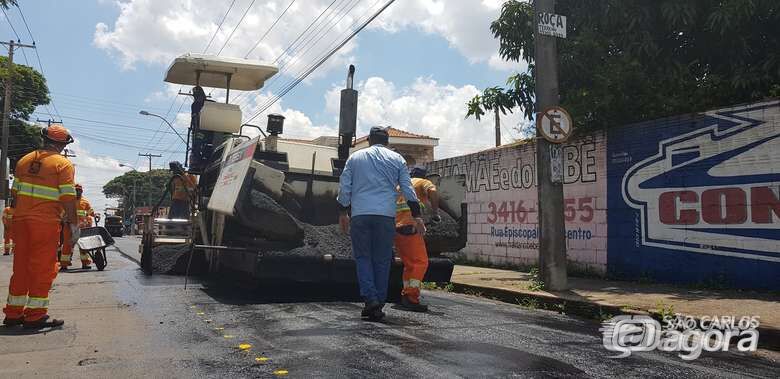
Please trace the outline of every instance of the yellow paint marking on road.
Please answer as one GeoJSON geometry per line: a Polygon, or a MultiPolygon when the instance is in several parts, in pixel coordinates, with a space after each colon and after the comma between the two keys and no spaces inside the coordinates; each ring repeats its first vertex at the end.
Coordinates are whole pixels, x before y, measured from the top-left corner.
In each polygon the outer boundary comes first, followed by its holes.
{"type": "Polygon", "coordinates": [[[276,370],[272,373],[278,376],[285,376],[289,373],[288,370],[283,369],[280,369],[276,370]]]}
{"type": "Polygon", "coordinates": [[[202,312],[198,312],[195,314],[200,315],[204,315],[205,313],[201,311],[202,312]]]}
{"type": "Polygon", "coordinates": [[[224,330],[224,327],[218,327],[214,328],[215,330],[220,331],[224,330]]]}
{"type": "Polygon", "coordinates": [[[231,339],[235,337],[234,335],[226,335],[228,334],[222,336],[227,339],[231,339]]]}
{"type": "Polygon", "coordinates": [[[211,323],[213,321],[209,319],[205,319],[207,320],[203,320],[207,323],[211,323]]]}
{"type": "Polygon", "coordinates": [[[247,350],[251,348],[253,346],[250,344],[246,343],[242,343],[238,345],[238,346],[240,350],[247,350]]]}
{"type": "Polygon", "coordinates": [[[268,362],[269,360],[269,358],[265,357],[257,357],[256,356],[255,361],[263,364],[268,362]]]}

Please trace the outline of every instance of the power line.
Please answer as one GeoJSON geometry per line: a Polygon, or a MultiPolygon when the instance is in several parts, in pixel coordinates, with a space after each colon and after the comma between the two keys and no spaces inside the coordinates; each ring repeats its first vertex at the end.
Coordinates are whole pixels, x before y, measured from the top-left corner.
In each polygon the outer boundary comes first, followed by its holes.
{"type": "MultiPolygon", "coordinates": [[[[20,14],[24,24],[29,34],[32,41],[33,46],[37,47],[34,49],[41,73],[46,78],[46,76],[42,62],[39,54],[35,39],[28,24],[21,8],[17,3],[16,7],[20,14]]],[[[59,115],[59,112],[53,99],[50,99],[50,102],[56,114],[61,118],[59,115]]],[[[49,105],[46,105],[47,110],[49,105]]],[[[10,19],[9,22],[10,25],[10,19]]]]}
{"type": "Polygon", "coordinates": [[[252,0],[250,4],[247,8],[242,16],[234,28],[229,35],[220,49],[217,54],[218,57],[231,39],[233,35],[238,28],[241,24],[248,13],[252,7],[256,0],[252,0]]]}
{"type": "Polygon", "coordinates": [[[245,60],[257,47],[264,39],[275,26],[287,12],[290,8],[297,0],[292,0],[284,10],[277,18],[261,37],[249,51],[244,55],[245,60]]]}
{"type": "Polygon", "coordinates": [[[396,0],[390,0],[364,22],[337,46],[329,51],[326,55],[319,60],[289,85],[280,93],[276,95],[270,100],[263,105],[261,109],[245,122],[250,122],[261,114],[282,97],[296,86],[334,54],[353,38],[392,4],[396,0]]]}
{"type": "Polygon", "coordinates": [[[230,5],[219,24],[212,37],[206,46],[203,51],[204,55],[208,50],[213,42],[216,36],[220,30],[228,15],[232,9],[236,1],[237,0],[233,0],[230,5]]]}
{"type": "MultiPolygon", "coordinates": [[[[281,52],[272,63],[273,64],[277,63],[282,56],[291,50],[291,49],[320,19],[324,14],[330,10],[337,0],[333,0],[312,22],[308,25],[282,53],[281,52]]],[[[234,103],[238,103],[239,99],[247,93],[245,92],[238,96],[234,99],[234,103]]],[[[278,72],[276,76],[281,75],[281,72],[278,72]]]]}
{"type": "MultiPolygon", "coordinates": [[[[337,10],[338,14],[333,17],[341,16],[325,30],[324,28],[325,22],[322,24],[323,28],[310,34],[312,38],[307,38],[297,50],[296,52],[305,49],[302,53],[294,55],[279,67],[280,72],[287,71],[292,74],[291,69],[293,67],[299,62],[299,59],[309,53],[335,26],[339,24],[344,17],[356,7],[360,0],[353,4],[351,0],[349,3],[344,3],[345,7],[340,10],[337,10]],[[353,5],[348,11],[347,8],[351,4],[353,5]]],[[[276,75],[269,83],[267,87],[269,88],[278,81],[279,81],[282,75],[276,75]]],[[[371,8],[380,2],[376,1],[371,8]]],[[[358,22],[354,22],[348,30],[358,22]]]]}

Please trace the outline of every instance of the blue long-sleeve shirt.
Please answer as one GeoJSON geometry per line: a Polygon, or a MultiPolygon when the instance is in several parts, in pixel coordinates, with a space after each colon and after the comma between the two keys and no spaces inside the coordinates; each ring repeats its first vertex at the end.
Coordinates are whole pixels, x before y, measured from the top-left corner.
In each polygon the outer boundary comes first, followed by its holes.
{"type": "Polygon", "coordinates": [[[367,148],[354,152],[348,159],[340,179],[340,186],[337,200],[344,207],[351,206],[351,216],[368,215],[375,215],[395,217],[396,213],[396,202],[398,194],[396,188],[400,188],[404,198],[410,201],[418,201],[414,190],[412,186],[405,160],[401,155],[380,145],[374,145],[367,148]]]}

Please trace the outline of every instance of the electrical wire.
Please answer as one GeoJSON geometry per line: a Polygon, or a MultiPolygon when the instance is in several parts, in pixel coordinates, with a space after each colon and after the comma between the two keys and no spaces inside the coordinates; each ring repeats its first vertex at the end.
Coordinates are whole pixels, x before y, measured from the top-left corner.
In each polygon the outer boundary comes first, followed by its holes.
{"type": "Polygon", "coordinates": [[[214,40],[220,30],[228,15],[232,9],[236,1],[237,0],[233,0],[230,5],[228,9],[224,15],[212,37],[209,41],[205,48],[204,47],[203,54],[207,52],[214,40]]]}
{"type": "Polygon", "coordinates": [[[287,12],[290,8],[297,0],[292,0],[280,15],[276,19],[249,51],[244,55],[245,60],[257,47],[264,39],[276,25],[287,12]]]}
{"type": "Polygon", "coordinates": [[[390,0],[378,10],[347,37],[340,43],[319,60],[283,90],[260,108],[252,117],[245,121],[245,123],[250,122],[261,114],[282,97],[296,86],[334,54],[350,41],[356,35],[388,8],[396,0],[390,0]]]}
{"type": "Polygon", "coordinates": [[[236,30],[237,30],[242,23],[244,19],[254,4],[256,0],[252,0],[250,4],[247,8],[242,16],[234,28],[229,35],[220,49],[216,55],[219,56],[222,52],[231,39],[236,30]]]}
{"type": "MultiPolygon", "coordinates": [[[[38,51],[38,47],[35,39],[28,24],[21,8],[17,3],[16,7],[30,36],[32,43],[35,47],[33,50],[36,56],[39,67],[41,71],[42,76],[46,77],[45,71],[38,51]]],[[[57,107],[52,98],[50,98],[50,102],[52,107],[57,115],[59,116],[59,112],[57,107]]],[[[46,105],[47,110],[49,105],[46,105]]]]}

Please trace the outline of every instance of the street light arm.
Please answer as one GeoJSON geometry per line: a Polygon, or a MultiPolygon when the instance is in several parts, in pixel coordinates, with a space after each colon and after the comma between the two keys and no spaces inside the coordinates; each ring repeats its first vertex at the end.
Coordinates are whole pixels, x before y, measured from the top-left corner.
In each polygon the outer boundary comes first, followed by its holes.
{"type": "Polygon", "coordinates": [[[186,140],[180,135],[178,131],[174,128],[170,122],[169,122],[163,117],[159,115],[142,110],[138,113],[145,116],[151,116],[159,118],[165,122],[173,131],[179,138],[183,143],[187,144],[186,140]]]}

